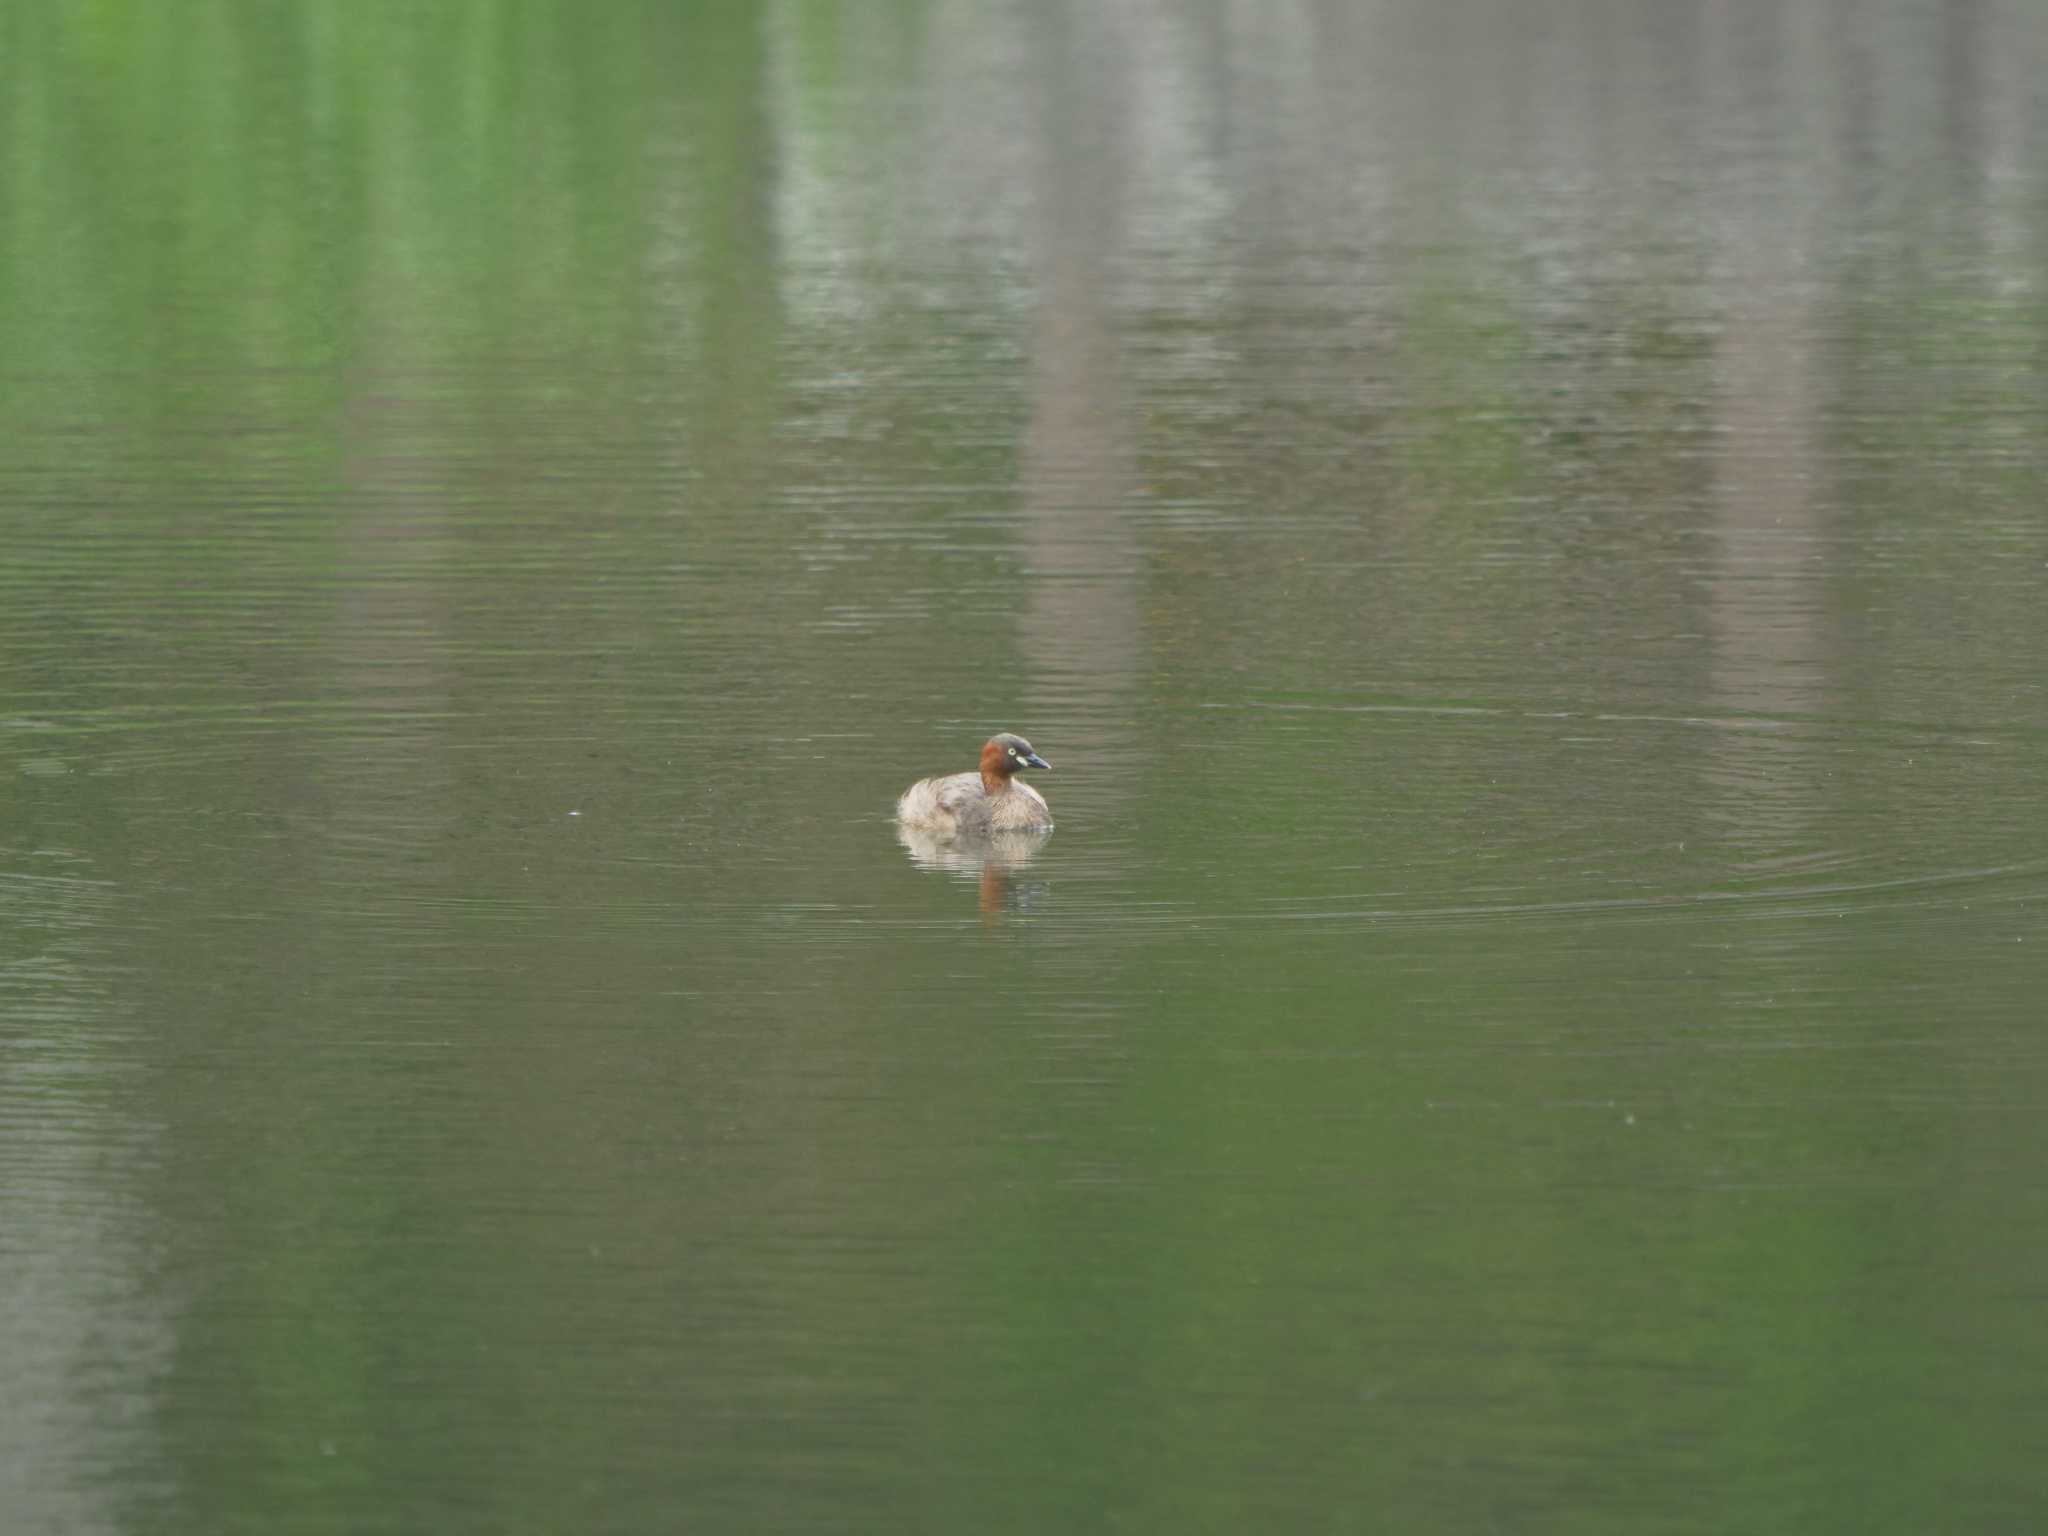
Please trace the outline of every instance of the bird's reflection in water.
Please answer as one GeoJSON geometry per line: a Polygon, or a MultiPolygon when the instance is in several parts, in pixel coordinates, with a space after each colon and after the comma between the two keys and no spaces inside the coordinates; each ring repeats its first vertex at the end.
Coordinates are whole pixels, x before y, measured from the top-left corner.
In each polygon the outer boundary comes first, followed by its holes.
{"type": "Polygon", "coordinates": [[[1046,881],[1018,881],[1014,876],[1037,857],[1048,839],[1040,830],[996,831],[975,836],[945,839],[899,824],[896,835],[914,863],[923,869],[948,872],[978,881],[978,906],[985,924],[996,924],[1004,914],[1028,910],[1048,886],[1046,881]]]}

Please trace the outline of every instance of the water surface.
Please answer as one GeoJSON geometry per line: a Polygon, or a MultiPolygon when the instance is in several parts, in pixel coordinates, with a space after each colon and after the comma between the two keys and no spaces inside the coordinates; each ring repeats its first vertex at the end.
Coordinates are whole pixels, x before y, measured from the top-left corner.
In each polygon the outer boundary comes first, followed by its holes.
{"type": "Polygon", "coordinates": [[[2030,6],[940,4],[299,8],[0,7],[0,1177],[0,1502],[46,1532],[847,1530],[2012,1531],[2039,1518],[2048,1417],[2047,978],[2048,578],[2048,27],[2030,6]],[[1007,727],[1050,757],[1051,839],[976,851],[899,841],[891,798],[1007,727]]]}

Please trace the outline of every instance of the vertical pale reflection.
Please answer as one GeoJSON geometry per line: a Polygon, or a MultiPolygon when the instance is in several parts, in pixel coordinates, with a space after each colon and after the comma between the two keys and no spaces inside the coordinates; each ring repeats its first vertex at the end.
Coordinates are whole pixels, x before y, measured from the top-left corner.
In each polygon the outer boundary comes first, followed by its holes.
{"type": "Polygon", "coordinates": [[[357,729],[324,736],[321,775],[331,787],[323,854],[420,845],[420,838],[452,805],[439,717],[447,702],[448,603],[441,578],[455,510],[449,416],[455,402],[432,382],[450,365],[446,310],[429,299],[431,271],[407,266],[399,236],[432,194],[398,111],[374,126],[380,196],[372,201],[371,263],[362,292],[365,357],[344,410],[343,506],[339,514],[337,564],[344,573],[329,622],[323,670],[336,680],[343,697],[373,704],[357,716],[357,729]]]}
{"type": "Polygon", "coordinates": [[[121,1507],[132,1504],[158,1454],[150,1403],[171,1355],[171,1324],[151,1286],[151,1222],[132,1177],[155,1162],[156,1131],[125,1108],[119,1088],[135,1055],[134,1030],[117,1015],[117,985],[100,950],[100,935],[115,914],[112,887],[78,870],[78,860],[50,849],[0,851],[14,869],[0,870],[0,1019],[4,1019],[5,1070],[0,1072],[0,1354],[7,1387],[0,1395],[0,1523],[10,1531],[98,1531],[119,1529],[121,1507]]]}
{"type": "Polygon", "coordinates": [[[1022,621],[1021,649],[1032,665],[1031,717],[1060,720],[1068,748],[1101,749],[1138,667],[1137,548],[1122,512],[1131,482],[1130,432],[1119,388],[1119,349],[1110,308],[1116,258],[1121,248],[1132,152],[1129,75],[1144,57],[1133,36],[1143,19],[1133,13],[1081,7],[1048,24],[1034,45],[1044,51],[1039,124],[1049,150],[1040,160],[1039,303],[1032,334],[1031,411],[1022,453],[1023,539],[1031,578],[1022,621]]]}
{"type": "MultiPolygon", "coordinates": [[[[1707,598],[1711,639],[1710,692],[1722,714],[1780,718],[1810,715],[1823,701],[1826,631],[1821,590],[1823,519],[1815,498],[1821,413],[1816,288],[1810,266],[1819,236],[1820,189],[1780,173],[1776,178],[1744,173],[1716,192],[1727,305],[1716,361],[1717,457],[1711,503],[1712,556],[1707,598]]],[[[1733,121],[1762,121],[1790,139],[1813,136],[1817,126],[1796,116],[1812,109],[1802,85],[1795,102],[1789,80],[1807,82],[1825,74],[1824,63],[1789,20],[1758,14],[1708,39],[1709,88],[1733,121]]],[[[1775,845],[1796,834],[1797,815],[1811,788],[1801,735],[1725,730],[1714,735],[1709,777],[1723,792],[1740,836],[1775,845]]]]}

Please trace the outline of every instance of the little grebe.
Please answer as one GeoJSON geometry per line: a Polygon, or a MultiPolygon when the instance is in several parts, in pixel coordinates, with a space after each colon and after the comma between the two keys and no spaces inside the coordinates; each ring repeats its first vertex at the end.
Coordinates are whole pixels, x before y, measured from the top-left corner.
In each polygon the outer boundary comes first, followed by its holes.
{"type": "Polygon", "coordinates": [[[898,801],[897,817],[904,826],[922,830],[943,838],[1030,829],[1050,829],[1052,824],[1047,803],[1037,791],[1012,777],[1024,768],[1050,769],[1050,765],[1022,737],[1003,732],[991,738],[982,749],[979,771],[924,779],[907,789],[898,801]]]}

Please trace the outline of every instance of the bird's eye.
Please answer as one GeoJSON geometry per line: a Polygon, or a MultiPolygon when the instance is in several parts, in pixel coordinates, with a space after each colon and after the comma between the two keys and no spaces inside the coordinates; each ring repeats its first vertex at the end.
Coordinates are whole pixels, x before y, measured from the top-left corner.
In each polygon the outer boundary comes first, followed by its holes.
{"type": "Polygon", "coordinates": [[[1008,749],[1008,755],[1014,757],[1018,754],[1014,747],[1008,749]]]}

